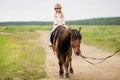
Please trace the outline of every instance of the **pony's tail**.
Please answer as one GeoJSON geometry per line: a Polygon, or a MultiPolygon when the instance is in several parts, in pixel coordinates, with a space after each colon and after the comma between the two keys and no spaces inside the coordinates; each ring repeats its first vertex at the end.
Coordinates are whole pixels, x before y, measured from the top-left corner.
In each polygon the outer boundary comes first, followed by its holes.
{"type": "Polygon", "coordinates": [[[65,54],[63,57],[64,63],[65,65],[66,58],[65,54]]]}

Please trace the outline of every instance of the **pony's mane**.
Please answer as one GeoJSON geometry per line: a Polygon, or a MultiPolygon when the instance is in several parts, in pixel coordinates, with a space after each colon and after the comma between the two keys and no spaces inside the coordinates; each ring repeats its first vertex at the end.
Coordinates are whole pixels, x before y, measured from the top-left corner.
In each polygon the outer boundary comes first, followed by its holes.
{"type": "Polygon", "coordinates": [[[80,33],[80,32],[75,29],[73,29],[73,34],[72,32],[71,38],[72,40],[79,39],[81,40],[82,38],[81,34],[80,33]]]}

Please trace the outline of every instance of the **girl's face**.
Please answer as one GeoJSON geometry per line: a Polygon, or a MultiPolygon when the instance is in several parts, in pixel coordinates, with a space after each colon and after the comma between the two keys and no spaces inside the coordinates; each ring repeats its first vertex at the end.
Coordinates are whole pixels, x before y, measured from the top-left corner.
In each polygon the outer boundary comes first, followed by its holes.
{"type": "Polygon", "coordinates": [[[61,8],[57,8],[55,9],[56,13],[60,13],[61,12],[61,8]]]}

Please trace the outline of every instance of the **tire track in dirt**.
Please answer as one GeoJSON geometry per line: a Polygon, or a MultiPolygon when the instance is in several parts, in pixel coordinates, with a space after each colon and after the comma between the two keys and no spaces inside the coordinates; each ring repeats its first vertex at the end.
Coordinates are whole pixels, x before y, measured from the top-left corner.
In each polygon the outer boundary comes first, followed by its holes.
{"type": "MultiPolygon", "coordinates": [[[[75,56],[73,52],[72,60],[73,58],[72,63],[74,71],[74,74],[72,75],[70,75],[70,80],[120,80],[120,59],[119,55],[116,55],[109,59],[105,61],[105,62],[98,65],[92,65],[88,63],[86,63],[83,59],[78,56],[75,56]]],[[[40,34],[39,41],[41,45],[45,48],[46,52],[46,67],[47,77],[41,80],[63,80],[65,79],[60,79],[58,75],[59,70],[58,61],[56,55],[55,56],[52,50],[48,45],[48,40],[50,32],[49,31],[45,31],[41,30],[39,31],[35,31],[40,34]]],[[[101,50],[102,49],[97,49],[96,47],[88,46],[84,44],[81,44],[81,48],[82,54],[86,56],[97,57],[105,57],[111,54],[113,53],[109,53],[101,50]]]]}

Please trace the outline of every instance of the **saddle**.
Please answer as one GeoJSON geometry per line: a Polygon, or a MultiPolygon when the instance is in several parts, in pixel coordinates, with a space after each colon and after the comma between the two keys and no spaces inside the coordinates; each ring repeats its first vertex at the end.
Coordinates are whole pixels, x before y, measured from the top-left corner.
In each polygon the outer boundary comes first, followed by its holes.
{"type": "Polygon", "coordinates": [[[52,32],[51,37],[51,41],[53,45],[53,40],[58,31],[63,27],[64,28],[66,27],[63,26],[59,26],[52,32]]]}

